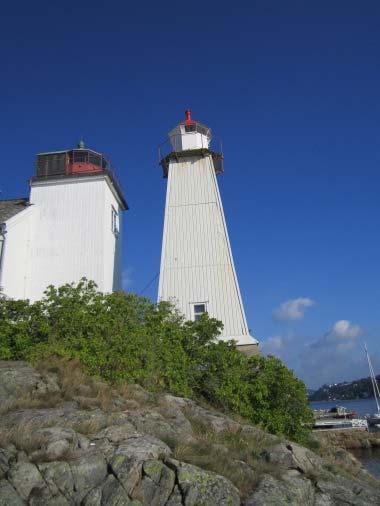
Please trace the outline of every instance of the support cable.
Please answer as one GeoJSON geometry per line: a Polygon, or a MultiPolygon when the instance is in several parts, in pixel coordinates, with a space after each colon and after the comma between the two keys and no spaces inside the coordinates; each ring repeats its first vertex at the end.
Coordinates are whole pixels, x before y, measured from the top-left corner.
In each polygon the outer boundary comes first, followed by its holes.
{"type": "Polygon", "coordinates": [[[139,293],[138,291],[138,295],[142,295],[153,283],[158,277],[159,275],[159,271],[149,282],[139,293]]]}

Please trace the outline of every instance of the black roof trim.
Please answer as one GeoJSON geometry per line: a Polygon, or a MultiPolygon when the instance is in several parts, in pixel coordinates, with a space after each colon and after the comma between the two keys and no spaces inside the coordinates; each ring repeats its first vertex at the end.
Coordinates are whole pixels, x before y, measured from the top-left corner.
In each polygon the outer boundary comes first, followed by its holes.
{"type": "Polygon", "coordinates": [[[199,149],[194,149],[179,151],[172,151],[159,162],[163,169],[163,177],[166,178],[168,177],[169,162],[172,160],[179,162],[181,158],[187,158],[200,155],[203,157],[210,155],[212,157],[216,174],[223,172],[223,154],[206,148],[197,148],[199,149]]]}

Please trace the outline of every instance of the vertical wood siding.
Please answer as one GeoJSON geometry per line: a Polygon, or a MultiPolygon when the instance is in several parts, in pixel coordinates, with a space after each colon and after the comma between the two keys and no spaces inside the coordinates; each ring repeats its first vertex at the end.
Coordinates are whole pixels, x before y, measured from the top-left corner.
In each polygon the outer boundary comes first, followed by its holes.
{"type": "Polygon", "coordinates": [[[239,344],[253,344],[257,342],[250,336],[245,316],[233,260],[221,201],[211,156],[203,157],[196,156],[183,159],[179,162],[171,161],[169,168],[159,288],[159,300],[173,300],[181,312],[189,319],[193,319],[193,304],[205,302],[210,315],[221,320],[225,324],[221,339],[236,339],[239,344]]]}
{"type": "Polygon", "coordinates": [[[32,212],[24,217],[20,213],[20,222],[8,235],[4,259],[3,280],[5,293],[11,297],[38,300],[50,283],[56,286],[66,283],[76,282],[83,277],[94,280],[101,291],[110,292],[120,288],[121,280],[121,208],[105,176],[100,175],[86,178],[66,179],[33,183],[30,198],[32,212]],[[113,234],[111,216],[112,205],[119,214],[120,220],[120,232],[118,238],[113,234]]]}

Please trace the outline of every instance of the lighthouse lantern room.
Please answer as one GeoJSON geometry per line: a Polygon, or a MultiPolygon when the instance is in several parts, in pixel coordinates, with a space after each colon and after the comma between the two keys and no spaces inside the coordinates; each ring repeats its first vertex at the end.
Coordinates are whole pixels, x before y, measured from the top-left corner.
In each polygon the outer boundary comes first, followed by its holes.
{"type": "Polygon", "coordinates": [[[186,119],[169,132],[169,137],[172,148],[174,152],[179,152],[184,150],[199,149],[208,149],[212,138],[211,131],[208,127],[192,119],[190,110],[185,110],[186,119]]]}

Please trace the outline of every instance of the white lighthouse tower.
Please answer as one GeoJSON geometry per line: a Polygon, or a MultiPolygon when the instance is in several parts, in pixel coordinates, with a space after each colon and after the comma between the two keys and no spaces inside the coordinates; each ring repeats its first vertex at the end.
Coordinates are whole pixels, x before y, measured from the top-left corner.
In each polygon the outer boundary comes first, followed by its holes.
{"type": "Polygon", "coordinates": [[[225,340],[235,340],[240,349],[249,355],[258,352],[258,341],[250,335],[246,319],[233,259],[220,195],[216,177],[222,170],[222,154],[210,150],[211,131],[208,127],[191,119],[191,111],[186,111],[186,120],[169,132],[171,152],[161,160],[164,176],[168,178],[159,285],[159,300],[173,301],[187,319],[196,320],[205,312],[223,322],[224,326],[220,339],[225,340]]]}

